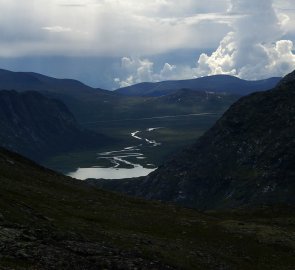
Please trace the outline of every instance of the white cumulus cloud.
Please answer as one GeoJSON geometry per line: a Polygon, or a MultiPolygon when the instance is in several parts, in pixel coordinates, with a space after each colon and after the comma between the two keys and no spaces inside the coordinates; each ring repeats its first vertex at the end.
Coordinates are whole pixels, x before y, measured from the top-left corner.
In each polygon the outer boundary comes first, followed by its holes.
{"type": "Polygon", "coordinates": [[[206,54],[202,54],[198,61],[197,75],[231,74],[246,79],[259,79],[272,76],[282,76],[291,71],[295,68],[295,56],[292,51],[294,43],[290,40],[279,40],[286,32],[281,28],[288,21],[288,17],[276,13],[270,0],[231,0],[231,5],[229,13],[242,15],[235,19],[232,24],[233,30],[224,37],[219,46],[210,56],[206,54]]]}
{"type": "MultiPolygon", "coordinates": [[[[220,42],[218,48],[210,55],[203,53],[196,62],[196,66],[182,66],[166,63],[161,70],[155,72],[153,63],[147,59],[142,60],[138,58],[134,59],[126,57],[122,58],[122,67],[127,73],[126,79],[116,79],[116,82],[120,87],[146,81],[157,81],[175,79],[185,79],[203,76],[221,74],[225,74],[237,76],[244,79],[255,80],[275,76],[283,76],[295,69],[295,56],[293,53],[294,48],[293,41],[289,40],[283,38],[288,30],[286,27],[290,22],[290,17],[284,13],[284,9],[275,9],[273,4],[280,5],[286,5],[285,2],[266,0],[230,0],[228,9],[226,14],[211,14],[208,18],[211,16],[230,25],[231,29],[220,42]]],[[[186,22],[198,21],[209,14],[185,18],[186,22]]]]}
{"type": "Polygon", "coordinates": [[[155,82],[167,80],[172,80],[189,79],[195,76],[196,70],[187,66],[173,65],[166,62],[159,71],[155,71],[154,63],[147,59],[123,57],[121,60],[121,67],[127,75],[124,79],[116,78],[115,77],[114,82],[120,87],[124,87],[143,82],[155,82]]]}

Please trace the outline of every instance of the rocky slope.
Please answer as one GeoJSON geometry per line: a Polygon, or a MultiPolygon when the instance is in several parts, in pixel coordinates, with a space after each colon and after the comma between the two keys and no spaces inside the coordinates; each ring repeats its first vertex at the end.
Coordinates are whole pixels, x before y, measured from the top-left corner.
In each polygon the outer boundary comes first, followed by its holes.
{"type": "Polygon", "coordinates": [[[277,87],[270,91],[251,94],[235,103],[213,127],[192,146],[173,158],[147,177],[141,179],[109,182],[103,181],[96,183],[100,186],[144,198],[175,202],[186,206],[204,209],[236,207],[243,205],[250,205],[280,203],[295,204],[295,141],[294,137],[295,129],[295,71],[282,80],[277,87]]]}
{"type": "Polygon", "coordinates": [[[37,92],[30,92],[18,93],[14,91],[0,91],[0,145],[7,148],[20,153],[26,156],[39,161],[51,155],[71,150],[88,148],[101,146],[111,142],[111,138],[91,132],[82,130],[77,123],[74,117],[64,104],[59,101],[45,97],[37,92]]]}
{"type": "Polygon", "coordinates": [[[188,270],[217,269],[232,270],[293,269],[295,262],[294,256],[295,244],[295,209],[277,207],[252,210],[240,210],[236,212],[203,213],[170,205],[130,198],[91,188],[80,181],[77,181],[41,167],[18,155],[0,148],[0,270],[57,269],[70,270],[105,269],[133,270],[138,269],[154,270],[177,269],[188,270]]]}

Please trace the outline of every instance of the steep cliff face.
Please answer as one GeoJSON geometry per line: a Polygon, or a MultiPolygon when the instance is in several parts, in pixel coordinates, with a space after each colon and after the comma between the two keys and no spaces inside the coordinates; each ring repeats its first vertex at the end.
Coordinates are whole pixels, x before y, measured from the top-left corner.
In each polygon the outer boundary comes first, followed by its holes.
{"type": "Polygon", "coordinates": [[[152,199],[177,202],[183,205],[205,209],[219,208],[266,203],[282,203],[295,204],[295,84],[295,71],[282,80],[276,88],[270,91],[252,94],[237,101],[212,128],[192,146],[176,156],[147,177],[133,181],[113,182],[100,182],[100,186],[134,195],[152,199]]]}
{"type": "Polygon", "coordinates": [[[9,149],[20,153],[26,156],[39,161],[43,158],[56,153],[74,149],[83,148],[101,145],[110,141],[107,137],[86,131],[81,130],[72,114],[62,102],[52,99],[47,98],[36,92],[30,92],[18,93],[14,91],[0,91],[0,123],[1,127],[0,134],[0,145],[9,149]]]}

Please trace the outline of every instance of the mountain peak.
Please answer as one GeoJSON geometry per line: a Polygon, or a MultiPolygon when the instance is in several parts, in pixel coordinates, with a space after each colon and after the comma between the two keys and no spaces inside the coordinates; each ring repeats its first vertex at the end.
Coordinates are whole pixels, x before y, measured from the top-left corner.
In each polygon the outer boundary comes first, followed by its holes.
{"type": "Polygon", "coordinates": [[[288,74],[279,82],[278,86],[289,85],[290,83],[294,83],[295,81],[295,69],[294,71],[288,74]]]}

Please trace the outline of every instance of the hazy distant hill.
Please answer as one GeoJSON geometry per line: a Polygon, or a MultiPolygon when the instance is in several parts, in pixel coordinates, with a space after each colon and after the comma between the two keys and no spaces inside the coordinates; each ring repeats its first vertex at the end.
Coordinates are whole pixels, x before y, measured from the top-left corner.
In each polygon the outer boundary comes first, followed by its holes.
{"type": "Polygon", "coordinates": [[[200,91],[225,92],[242,96],[254,92],[259,91],[263,91],[268,90],[272,88],[278,83],[281,78],[276,77],[263,80],[253,81],[249,81],[243,80],[233,76],[225,75],[215,75],[213,76],[203,77],[189,80],[167,81],[152,83],[141,83],[127,87],[116,90],[116,92],[129,96],[157,96],[166,95],[178,89],[185,88],[200,91]]]}
{"type": "Polygon", "coordinates": [[[100,186],[111,189],[146,198],[167,201],[172,201],[183,205],[205,209],[233,207],[249,205],[283,203],[295,205],[295,108],[295,72],[285,77],[277,87],[270,91],[255,93],[241,99],[233,105],[229,109],[220,120],[193,145],[173,158],[147,177],[135,180],[117,181],[106,181],[98,182],[100,186]]]}
{"type": "Polygon", "coordinates": [[[51,155],[71,150],[84,149],[101,146],[111,142],[111,138],[91,132],[82,130],[77,123],[74,117],[64,104],[59,101],[45,97],[39,93],[32,91],[20,93],[13,91],[5,91],[0,91],[0,145],[20,153],[26,156],[39,161],[51,155]]]}

